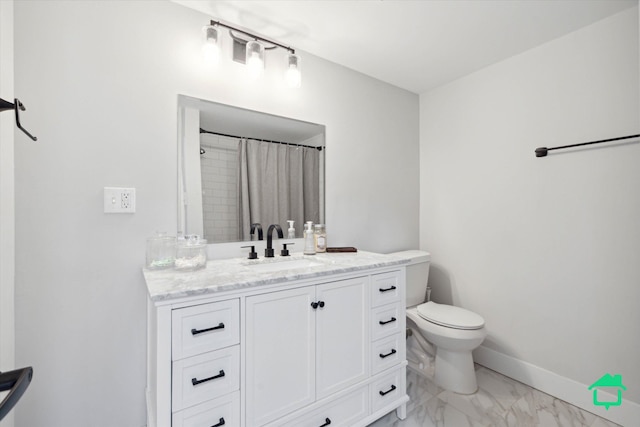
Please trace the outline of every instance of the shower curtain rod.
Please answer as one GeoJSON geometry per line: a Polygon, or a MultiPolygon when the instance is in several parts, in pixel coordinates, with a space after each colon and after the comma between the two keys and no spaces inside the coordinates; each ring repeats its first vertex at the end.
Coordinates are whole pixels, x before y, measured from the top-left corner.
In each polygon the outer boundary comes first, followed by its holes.
{"type": "Polygon", "coordinates": [[[622,140],[633,138],[637,138],[640,137],[640,134],[631,135],[620,137],[601,140],[582,143],[549,148],[545,147],[540,147],[535,150],[536,157],[543,157],[548,155],[548,151],[560,149],[569,148],[588,145],[607,142],[622,140]]]}
{"type": "Polygon", "coordinates": [[[317,150],[321,152],[323,147],[319,146],[313,146],[301,144],[285,142],[270,140],[256,138],[248,137],[244,137],[233,135],[216,132],[210,131],[200,128],[200,134],[204,133],[211,134],[228,137],[233,138],[240,138],[249,139],[271,143],[281,144],[286,145],[301,147],[313,148],[317,150]]]}

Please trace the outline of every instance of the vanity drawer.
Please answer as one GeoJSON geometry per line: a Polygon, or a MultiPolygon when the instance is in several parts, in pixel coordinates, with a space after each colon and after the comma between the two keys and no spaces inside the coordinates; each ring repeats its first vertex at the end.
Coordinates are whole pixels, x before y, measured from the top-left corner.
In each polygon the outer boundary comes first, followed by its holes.
{"type": "Polygon", "coordinates": [[[401,301],[402,295],[400,285],[400,275],[398,271],[392,272],[373,275],[371,278],[371,297],[372,307],[376,307],[401,301]]]}
{"type": "Polygon", "coordinates": [[[379,307],[372,310],[371,322],[371,337],[372,341],[395,334],[404,334],[406,321],[405,320],[405,311],[400,303],[396,303],[379,307]]]}
{"type": "Polygon", "coordinates": [[[315,410],[285,422],[276,422],[268,425],[271,427],[317,427],[330,424],[331,427],[351,427],[358,421],[366,417],[369,413],[368,387],[364,386],[338,399],[335,399],[315,410]]]}
{"type": "Polygon", "coordinates": [[[240,368],[239,345],[181,360],[173,362],[172,381],[172,410],[175,412],[237,390],[239,389],[239,374],[240,368]]]}
{"type": "Polygon", "coordinates": [[[177,360],[234,345],[239,343],[239,299],[230,300],[200,305],[173,310],[172,315],[172,359],[177,360]]]}
{"type": "Polygon", "coordinates": [[[404,334],[395,334],[395,335],[373,342],[371,347],[372,351],[371,355],[372,367],[372,376],[394,366],[405,360],[406,356],[405,341],[404,343],[405,338],[404,334]]]}
{"type": "Polygon", "coordinates": [[[380,379],[372,383],[370,387],[371,397],[370,403],[372,408],[380,409],[387,405],[389,405],[406,395],[406,379],[405,368],[403,367],[380,377],[380,379]]]}
{"type": "Polygon", "coordinates": [[[217,427],[221,426],[230,427],[240,427],[240,397],[238,391],[172,414],[172,427],[217,427]]]}

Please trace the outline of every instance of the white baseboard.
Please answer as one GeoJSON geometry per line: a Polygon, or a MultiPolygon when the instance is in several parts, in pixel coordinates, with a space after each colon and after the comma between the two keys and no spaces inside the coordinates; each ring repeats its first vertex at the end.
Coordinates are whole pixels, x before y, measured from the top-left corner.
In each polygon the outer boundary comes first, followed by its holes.
{"type": "MultiPolygon", "coordinates": [[[[593,391],[588,389],[589,385],[575,381],[534,365],[493,350],[484,346],[480,346],[473,353],[474,361],[481,365],[521,382],[596,415],[623,426],[636,426],[640,417],[640,404],[622,398],[622,404],[618,406],[611,406],[608,410],[603,406],[596,406],[593,402],[593,391]]],[[[598,391],[599,401],[616,401],[616,396],[598,391]]],[[[595,382],[599,378],[593,378],[595,382]]]]}

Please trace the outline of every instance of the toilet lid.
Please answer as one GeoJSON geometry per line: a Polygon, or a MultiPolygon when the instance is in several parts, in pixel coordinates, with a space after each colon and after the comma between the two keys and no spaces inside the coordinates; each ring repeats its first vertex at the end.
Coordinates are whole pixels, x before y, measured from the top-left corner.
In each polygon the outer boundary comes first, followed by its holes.
{"type": "Polygon", "coordinates": [[[417,307],[418,314],[423,318],[433,323],[443,326],[458,329],[464,329],[468,330],[479,329],[484,326],[484,319],[479,315],[471,311],[462,308],[444,304],[439,304],[431,301],[422,304],[417,307]]]}

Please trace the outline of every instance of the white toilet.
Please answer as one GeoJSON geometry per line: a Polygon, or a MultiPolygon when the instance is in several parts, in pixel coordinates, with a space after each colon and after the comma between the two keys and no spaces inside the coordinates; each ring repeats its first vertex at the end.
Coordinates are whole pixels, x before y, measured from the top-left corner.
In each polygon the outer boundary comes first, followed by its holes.
{"type": "Polygon", "coordinates": [[[484,319],[476,313],[461,308],[429,301],[425,302],[426,298],[430,256],[428,252],[412,250],[389,254],[393,256],[410,259],[406,271],[406,284],[407,326],[413,335],[407,344],[407,357],[410,367],[427,376],[433,372],[435,382],[442,388],[461,394],[471,394],[477,392],[477,384],[472,355],[472,351],[482,343],[487,334],[484,325],[484,319]],[[435,368],[429,369],[429,353],[435,353],[435,368]]]}

